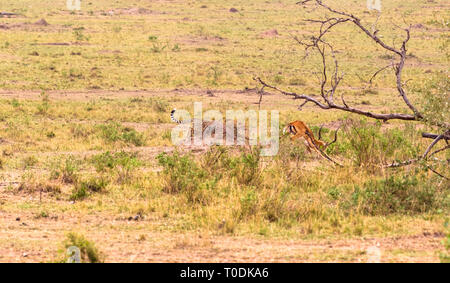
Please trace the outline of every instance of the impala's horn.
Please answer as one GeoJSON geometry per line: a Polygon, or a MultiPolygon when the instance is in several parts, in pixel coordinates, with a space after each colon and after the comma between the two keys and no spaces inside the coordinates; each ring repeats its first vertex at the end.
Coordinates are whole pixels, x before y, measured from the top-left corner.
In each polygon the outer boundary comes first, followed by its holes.
{"type": "MultiPolygon", "coordinates": [[[[340,125],[336,131],[335,130],[334,140],[332,142],[328,143],[327,142],[324,148],[325,149],[329,146],[337,141],[337,135],[339,130],[341,126],[340,125]]],[[[320,136],[320,131],[319,133],[319,138],[320,136]]]]}
{"type": "Polygon", "coordinates": [[[323,125],[321,125],[319,131],[318,135],[318,139],[321,140],[322,139],[321,136],[321,130],[322,132],[323,125]]]}

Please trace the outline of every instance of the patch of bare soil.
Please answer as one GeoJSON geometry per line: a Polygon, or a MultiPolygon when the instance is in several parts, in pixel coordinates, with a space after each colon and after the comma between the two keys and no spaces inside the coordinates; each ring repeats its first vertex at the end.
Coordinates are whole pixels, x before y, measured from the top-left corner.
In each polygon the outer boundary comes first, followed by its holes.
{"type": "Polygon", "coordinates": [[[176,42],[182,44],[193,44],[191,45],[197,44],[219,42],[223,42],[227,40],[227,39],[220,36],[202,36],[186,35],[188,36],[177,37],[173,39],[176,42]]]}
{"type": "Polygon", "coordinates": [[[166,12],[164,12],[156,11],[141,7],[135,7],[131,8],[124,8],[116,9],[108,11],[108,14],[113,15],[157,15],[166,14],[166,12]]]}
{"type": "Polygon", "coordinates": [[[381,250],[380,262],[439,262],[438,251],[442,249],[442,235],[426,233],[414,236],[342,240],[300,240],[267,239],[249,236],[220,235],[209,233],[177,233],[157,231],[157,227],[171,225],[151,215],[134,220],[132,216],[124,215],[120,217],[97,213],[82,215],[77,213],[51,214],[44,218],[29,213],[11,213],[0,211],[0,262],[44,262],[55,261],[58,256],[57,250],[59,249],[67,231],[78,231],[94,242],[105,256],[106,262],[326,262],[368,262],[368,256],[366,251],[369,247],[376,246],[381,250]]]}
{"type": "Polygon", "coordinates": [[[272,30],[265,31],[261,33],[260,32],[260,37],[265,38],[271,38],[279,36],[279,34],[277,30],[276,29],[272,29],[272,30]]]}
{"type": "Polygon", "coordinates": [[[50,24],[43,18],[35,22],[10,23],[6,23],[0,24],[0,30],[18,30],[29,31],[50,32],[63,31],[68,29],[68,27],[66,27],[59,25],[52,25],[50,24]]]}

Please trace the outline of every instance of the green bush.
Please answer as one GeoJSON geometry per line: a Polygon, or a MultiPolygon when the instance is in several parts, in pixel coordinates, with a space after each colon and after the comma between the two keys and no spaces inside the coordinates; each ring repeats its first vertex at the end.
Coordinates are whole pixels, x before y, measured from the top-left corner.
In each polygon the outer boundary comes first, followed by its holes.
{"type": "Polygon", "coordinates": [[[385,215],[397,213],[408,214],[416,214],[430,211],[439,207],[441,203],[442,197],[441,192],[434,185],[419,179],[415,176],[404,176],[400,177],[396,176],[391,176],[387,178],[379,180],[372,180],[364,184],[362,188],[356,186],[351,195],[350,200],[351,206],[355,208],[362,213],[370,215],[385,215]]]}
{"type": "Polygon", "coordinates": [[[41,92],[40,97],[41,95],[41,104],[40,104],[37,106],[38,114],[45,115],[47,114],[50,107],[50,102],[48,94],[44,93],[46,92],[41,92]]]}
{"type": "Polygon", "coordinates": [[[23,169],[26,169],[34,166],[38,163],[38,159],[35,156],[31,155],[33,156],[29,156],[23,159],[22,164],[23,162],[23,169]]]}
{"type": "Polygon", "coordinates": [[[444,225],[447,231],[445,239],[443,241],[444,246],[445,250],[444,252],[440,253],[440,259],[441,263],[450,263],[450,232],[449,221],[447,218],[444,225]]]}
{"type": "Polygon", "coordinates": [[[249,217],[254,216],[258,210],[258,198],[256,192],[253,190],[248,191],[242,198],[241,196],[240,203],[241,207],[239,211],[239,219],[241,219],[249,217]]]}
{"type": "Polygon", "coordinates": [[[122,152],[113,153],[107,152],[93,156],[91,160],[97,172],[107,172],[114,169],[117,171],[118,177],[118,182],[123,183],[129,181],[134,170],[140,166],[141,164],[137,157],[137,153],[132,153],[121,151],[122,152]]]}
{"type": "Polygon", "coordinates": [[[110,183],[104,178],[91,178],[91,179],[77,183],[74,188],[70,197],[70,199],[74,201],[77,200],[82,200],[88,197],[90,193],[95,193],[104,191],[107,186],[110,183]]]}
{"type": "Polygon", "coordinates": [[[338,142],[330,146],[327,150],[328,153],[342,153],[352,158],[354,165],[367,168],[371,168],[380,167],[380,165],[389,163],[395,160],[401,160],[415,157],[419,152],[417,145],[414,145],[408,137],[415,134],[413,129],[407,128],[404,130],[395,129],[381,130],[381,124],[378,120],[375,124],[368,123],[365,119],[357,121],[349,120],[347,126],[345,126],[338,142]]]}
{"type": "Polygon", "coordinates": [[[160,154],[157,158],[160,165],[163,166],[163,172],[165,184],[164,185],[164,191],[170,193],[182,193],[186,195],[188,201],[194,203],[200,203],[204,204],[208,202],[209,198],[208,197],[207,192],[215,188],[216,184],[219,179],[218,177],[210,174],[196,163],[190,155],[181,156],[176,152],[171,155],[171,156],[165,153],[160,154]]]}
{"type": "Polygon", "coordinates": [[[68,156],[63,163],[57,162],[54,169],[52,170],[51,174],[51,178],[54,179],[61,179],[62,182],[68,184],[72,183],[76,183],[77,179],[78,179],[79,161],[78,161],[72,156],[68,156]]]}
{"type": "MultiPolygon", "coordinates": [[[[439,73],[426,80],[425,82],[421,80],[415,83],[417,85],[412,85],[412,90],[420,94],[422,107],[422,113],[423,113],[425,122],[431,125],[440,125],[444,121],[450,121],[450,91],[449,93],[450,85],[450,79],[446,73],[439,73]]],[[[447,130],[444,126],[442,130],[447,130]]]]}
{"type": "Polygon", "coordinates": [[[109,122],[109,123],[97,126],[100,131],[100,134],[103,139],[108,142],[115,142],[120,141],[137,146],[144,146],[145,140],[143,134],[138,133],[135,129],[128,127],[124,127],[118,123],[114,122],[109,122]]]}
{"type": "MultiPolygon", "coordinates": [[[[103,262],[103,256],[93,242],[89,241],[82,235],[75,233],[68,233],[65,242],[64,240],[64,245],[65,249],[64,252],[66,252],[69,247],[75,247],[80,250],[81,262],[86,263],[99,263],[103,262]]],[[[67,256],[63,262],[67,262],[68,258],[67,256]]]]}

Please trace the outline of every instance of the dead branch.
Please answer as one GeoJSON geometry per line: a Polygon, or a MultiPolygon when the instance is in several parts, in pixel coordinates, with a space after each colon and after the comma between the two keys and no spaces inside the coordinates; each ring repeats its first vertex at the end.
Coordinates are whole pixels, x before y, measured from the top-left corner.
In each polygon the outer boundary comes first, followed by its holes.
{"type": "Polygon", "coordinates": [[[450,178],[447,177],[438,172],[429,166],[426,166],[428,170],[429,170],[441,177],[447,180],[450,180],[450,178]]]}
{"type": "Polygon", "coordinates": [[[387,69],[390,67],[393,67],[394,65],[395,64],[391,63],[390,64],[380,69],[374,73],[371,77],[369,81],[369,84],[367,85],[371,86],[373,81],[378,74],[387,69]]]}
{"type": "Polygon", "coordinates": [[[0,17],[9,17],[14,16],[18,16],[20,15],[16,13],[4,12],[0,12],[0,17]]]}
{"type": "MultiPolygon", "coordinates": [[[[392,168],[405,166],[418,162],[422,160],[427,160],[428,156],[428,155],[432,149],[440,140],[444,139],[445,136],[450,134],[450,130],[440,135],[437,135],[433,141],[428,147],[424,153],[421,157],[415,159],[411,159],[403,162],[393,163],[392,164],[383,166],[383,167],[388,168],[392,168]]],[[[449,149],[450,147],[448,144],[447,146],[446,146],[431,153],[429,156],[430,157],[436,154],[445,150],[449,149]]]]}
{"type": "MultiPolygon", "coordinates": [[[[422,137],[424,138],[435,139],[439,136],[438,134],[426,133],[422,133],[422,137]]],[[[443,139],[448,140],[450,140],[450,133],[449,135],[445,135],[444,134],[443,139]]]]}
{"type": "Polygon", "coordinates": [[[444,135],[445,134],[442,134],[440,135],[433,140],[433,141],[426,150],[424,154],[422,155],[422,159],[426,159],[428,154],[435,145],[442,139],[443,139],[444,135]]]}
{"type": "Polygon", "coordinates": [[[450,147],[450,145],[448,145],[444,147],[433,152],[428,156],[431,157],[436,154],[445,150],[449,149],[450,147]]]}
{"type": "Polygon", "coordinates": [[[312,24],[320,24],[318,34],[309,38],[304,40],[294,37],[297,43],[301,45],[305,48],[305,52],[312,50],[316,51],[321,57],[321,78],[319,78],[320,86],[320,99],[315,98],[313,95],[299,94],[282,90],[265,82],[259,77],[255,79],[265,87],[273,89],[284,95],[293,97],[293,99],[304,100],[302,107],[306,102],[311,102],[325,110],[334,109],[353,113],[376,119],[387,121],[393,119],[416,121],[422,120],[423,116],[418,110],[410,101],[403,87],[404,83],[402,79],[402,74],[407,56],[407,50],[406,46],[410,39],[410,27],[404,28],[405,36],[399,48],[386,43],[377,35],[377,31],[372,31],[361,23],[361,19],[354,15],[346,12],[337,10],[327,5],[321,0],[305,0],[296,3],[302,5],[315,4],[315,6],[331,12],[334,16],[323,19],[307,19],[306,21],[312,24]],[[370,84],[377,75],[388,68],[393,67],[395,72],[397,92],[412,113],[375,113],[347,105],[343,94],[341,94],[341,104],[334,103],[334,97],[340,83],[343,79],[344,75],[339,71],[339,65],[335,56],[335,52],[331,43],[324,40],[325,36],[329,33],[337,26],[348,23],[352,24],[361,31],[366,34],[368,38],[387,51],[394,54],[398,60],[376,71],[369,80],[370,84]],[[327,56],[331,56],[333,63],[332,71],[327,64],[327,56]]]}

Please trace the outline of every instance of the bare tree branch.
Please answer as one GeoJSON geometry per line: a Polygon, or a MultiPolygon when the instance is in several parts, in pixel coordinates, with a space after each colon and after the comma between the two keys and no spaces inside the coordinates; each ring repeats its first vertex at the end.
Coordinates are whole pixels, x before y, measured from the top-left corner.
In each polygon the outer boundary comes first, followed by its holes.
{"type": "Polygon", "coordinates": [[[431,157],[436,154],[445,150],[449,149],[450,147],[450,145],[448,145],[443,148],[437,150],[433,152],[428,156],[431,157]]]}
{"type": "Polygon", "coordinates": [[[429,146],[425,152],[422,156],[422,159],[426,159],[428,154],[431,150],[440,140],[444,138],[445,134],[446,133],[442,134],[435,138],[434,140],[429,146]]]}
{"type": "Polygon", "coordinates": [[[413,121],[423,120],[423,116],[409,100],[403,87],[402,73],[404,68],[407,57],[407,51],[406,46],[410,39],[410,27],[403,29],[406,34],[399,49],[386,43],[377,35],[377,30],[371,31],[361,23],[361,19],[354,15],[346,12],[337,10],[327,5],[321,0],[304,0],[296,3],[303,5],[313,4],[332,13],[336,17],[328,17],[324,19],[309,19],[305,21],[315,24],[320,24],[318,35],[313,36],[306,40],[302,40],[294,36],[294,38],[298,44],[304,46],[306,52],[312,49],[316,51],[321,57],[321,76],[319,79],[321,100],[317,99],[310,95],[299,94],[282,90],[265,82],[260,78],[256,78],[262,85],[275,90],[284,95],[290,96],[294,99],[304,100],[306,102],[311,102],[323,109],[334,109],[349,112],[384,121],[394,119],[413,121]],[[412,114],[404,113],[391,113],[387,114],[375,113],[349,106],[341,93],[341,99],[342,105],[334,103],[334,96],[344,75],[339,72],[339,66],[333,46],[324,40],[325,35],[332,31],[335,27],[345,23],[351,23],[364,33],[379,46],[398,57],[398,61],[390,64],[382,68],[373,74],[369,81],[371,85],[374,78],[381,72],[389,67],[393,67],[395,71],[397,91],[402,98],[407,107],[411,110],[412,114]],[[334,63],[334,67],[331,76],[328,75],[330,71],[327,66],[327,55],[331,55],[334,63]]]}
{"type": "Polygon", "coordinates": [[[429,166],[426,166],[428,170],[429,170],[441,177],[447,180],[450,180],[450,178],[447,177],[438,172],[429,166]]]}
{"type": "MultiPolygon", "coordinates": [[[[435,139],[440,135],[429,133],[422,133],[422,137],[425,138],[435,139]]],[[[450,140],[450,135],[445,135],[444,133],[443,139],[448,140],[450,140]]]]}

